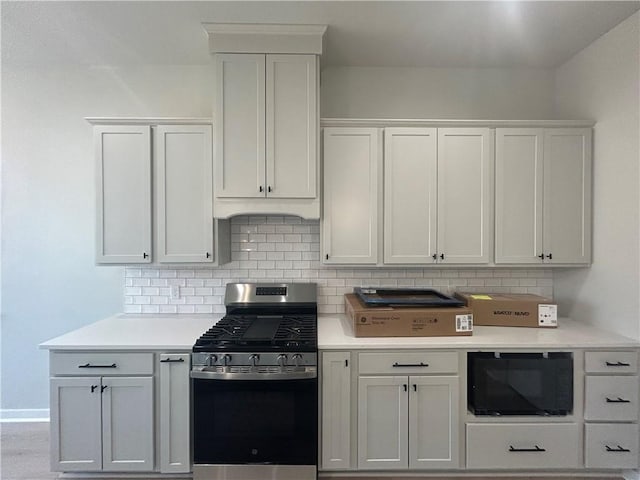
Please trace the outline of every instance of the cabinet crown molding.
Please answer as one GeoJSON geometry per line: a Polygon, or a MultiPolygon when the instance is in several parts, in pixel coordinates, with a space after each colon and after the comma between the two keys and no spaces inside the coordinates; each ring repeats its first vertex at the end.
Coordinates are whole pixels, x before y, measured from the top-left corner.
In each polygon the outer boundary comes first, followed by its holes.
{"type": "Polygon", "coordinates": [[[92,125],[152,125],[189,125],[212,124],[212,118],[188,117],[85,117],[85,120],[92,125]]]}
{"type": "Polygon", "coordinates": [[[203,23],[204,28],[208,35],[209,41],[209,48],[211,53],[252,53],[275,54],[322,54],[323,36],[327,28],[327,25],[279,24],[252,24],[234,23],[230,24],[208,23],[203,23]]]}
{"type": "Polygon", "coordinates": [[[525,127],[536,128],[542,128],[561,127],[568,128],[581,127],[590,128],[594,126],[596,122],[592,120],[510,120],[488,119],[417,119],[373,118],[321,118],[320,123],[321,127],[368,127],[372,128],[397,127],[488,127],[492,128],[501,127],[514,127],[521,128],[525,127]]]}

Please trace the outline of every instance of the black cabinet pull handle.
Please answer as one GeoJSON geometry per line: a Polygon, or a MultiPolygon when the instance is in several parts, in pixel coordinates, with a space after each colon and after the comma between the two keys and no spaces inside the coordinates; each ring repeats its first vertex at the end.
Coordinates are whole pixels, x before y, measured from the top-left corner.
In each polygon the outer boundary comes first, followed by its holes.
{"type": "Polygon", "coordinates": [[[105,391],[104,390],[108,387],[105,385],[104,385],[102,386],[101,387],[101,393],[105,391]]]}
{"type": "Polygon", "coordinates": [[[259,188],[259,192],[263,192],[264,190],[262,185],[260,185],[259,188]]]}
{"type": "Polygon", "coordinates": [[[606,397],[606,403],[629,403],[632,401],[618,397],[616,398],[618,399],[612,399],[608,397],[606,397]]]}
{"type": "Polygon", "coordinates": [[[437,255],[435,252],[432,256],[433,260],[437,260],[437,255]]]}
{"type": "Polygon", "coordinates": [[[108,365],[93,365],[89,363],[87,363],[83,365],[78,365],[78,368],[117,368],[117,367],[116,363],[115,363],[108,365]]]}
{"type": "Polygon", "coordinates": [[[545,256],[549,259],[552,259],[552,253],[551,253],[545,256]]]}
{"type": "Polygon", "coordinates": [[[543,448],[541,448],[537,445],[534,446],[534,448],[514,448],[514,447],[510,445],[508,451],[511,452],[544,452],[547,450],[543,448]]]}
{"type": "Polygon", "coordinates": [[[143,252],[143,258],[145,259],[149,257],[149,255],[145,252],[143,252]]]}
{"type": "Polygon", "coordinates": [[[98,385],[91,385],[91,393],[95,393],[93,392],[97,389],[98,385]]]}
{"type": "Polygon", "coordinates": [[[404,391],[406,392],[408,391],[408,387],[407,384],[403,384],[404,391]]]}
{"type": "Polygon", "coordinates": [[[609,452],[621,452],[623,453],[630,452],[630,450],[622,447],[619,445],[618,444],[616,448],[609,447],[611,446],[606,445],[606,451],[609,452]]]}
{"type": "Polygon", "coordinates": [[[329,254],[326,254],[325,257],[326,260],[330,259],[329,258],[329,254]]]}
{"type": "Polygon", "coordinates": [[[606,366],[611,367],[627,367],[631,365],[628,363],[618,361],[616,362],[612,362],[606,361],[605,364],[606,366]]]}
{"type": "Polygon", "coordinates": [[[413,385],[414,392],[417,392],[417,386],[418,385],[414,384],[413,385]]]}
{"type": "Polygon", "coordinates": [[[160,360],[160,363],[179,363],[184,362],[184,359],[182,358],[172,359],[174,358],[166,358],[168,359],[164,359],[160,360]]]}
{"type": "Polygon", "coordinates": [[[349,360],[347,359],[345,359],[345,367],[346,369],[349,365],[349,360]]]}
{"type": "Polygon", "coordinates": [[[268,186],[267,188],[268,192],[272,192],[272,190],[271,186],[268,186]]]}
{"type": "Polygon", "coordinates": [[[538,258],[543,259],[544,259],[545,256],[544,253],[540,253],[542,254],[538,255],[538,258]]]}
{"type": "Polygon", "coordinates": [[[440,259],[444,260],[445,256],[443,253],[441,254],[440,255],[440,259]]]}
{"type": "Polygon", "coordinates": [[[422,362],[414,364],[401,364],[397,362],[396,362],[391,366],[395,368],[410,367],[429,367],[429,364],[424,363],[422,362]]]}

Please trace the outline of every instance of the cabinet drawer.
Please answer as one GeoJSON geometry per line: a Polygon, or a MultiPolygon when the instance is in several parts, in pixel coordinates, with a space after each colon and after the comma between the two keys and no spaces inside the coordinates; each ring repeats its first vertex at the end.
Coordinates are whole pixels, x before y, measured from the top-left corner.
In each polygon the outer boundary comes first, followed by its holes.
{"type": "Polygon", "coordinates": [[[153,374],[153,353],[121,353],[99,352],[78,352],[68,353],[52,352],[50,356],[50,373],[52,376],[59,375],[80,375],[84,376],[93,375],[122,375],[153,374]]]}
{"type": "Polygon", "coordinates": [[[458,354],[455,352],[400,352],[396,353],[363,353],[359,354],[359,374],[450,374],[458,372],[458,354]]]}
{"type": "Polygon", "coordinates": [[[560,468],[579,468],[579,429],[577,424],[467,424],[467,468],[490,469],[502,468],[509,469],[537,469],[560,468]]]}
{"type": "Polygon", "coordinates": [[[585,376],[585,420],[622,421],[634,421],[638,419],[638,376],[585,376]]]}
{"type": "Polygon", "coordinates": [[[587,424],[585,428],[585,467],[590,468],[613,468],[617,469],[626,468],[630,469],[638,467],[638,424],[587,424]]]}
{"type": "Polygon", "coordinates": [[[585,373],[637,373],[638,367],[638,352],[634,351],[594,351],[590,352],[585,352],[585,373]]]}

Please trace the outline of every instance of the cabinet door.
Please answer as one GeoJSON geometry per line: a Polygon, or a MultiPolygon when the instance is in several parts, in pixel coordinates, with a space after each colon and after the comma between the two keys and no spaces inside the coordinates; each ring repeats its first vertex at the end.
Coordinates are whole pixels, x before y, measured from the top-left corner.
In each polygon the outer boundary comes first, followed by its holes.
{"type": "Polygon", "coordinates": [[[381,206],[381,198],[378,194],[381,189],[381,179],[379,174],[381,167],[381,137],[379,128],[324,128],[324,183],[322,233],[322,248],[323,262],[327,264],[376,264],[378,257],[378,219],[381,206]]]}
{"type": "Polygon", "coordinates": [[[94,143],[96,163],[96,192],[97,198],[96,231],[96,263],[149,263],[151,259],[151,141],[149,126],[119,126],[95,126],[94,131],[94,143]]]}
{"type": "Polygon", "coordinates": [[[389,376],[385,377],[359,377],[358,441],[358,468],[362,470],[383,470],[404,469],[408,468],[408,377],[400,376],[389,376]]]}
{"type": "Polygon", "coordinates": [[[265,197],[265,56],[249,54],[217,54],[216,59],[216,123],[215,196],[220,197],[265,197]]]}
{"type": "Polygon", "coordinates": [[[98,471],[102,469],[101,405],[100,382],[100,377],[63,377],[50,379],[51,446],[51,471],[98,471]]]}
{"type": "Polygon", "coordinates": [[[160,354],[160,399],[159,403],[160,413],[160,472],[165,473],[185,473],[190,471],[190,419],[189,390],[190,354],[160,354]]]}
{"type": "Polygon", "coordinates": [[[154,466],[153,461],[154,436],[153,427],[153,377],[103,377],[102,384],[104,391],[102,395],[102,420],[103,442],[102,446],[103,464],[103,471],[152,471],[154,466]]]}
{"type": "Polygon", "coordinates": [[[487,128],[438,128],[438,213],[437,230],[438,262],[445,263],[480,264],[489,262],[489,254],[491,202],[491,180],[493,156],[492,147],[492,131],[487,128]]]}
{"type": "Polygon", "coordinates": [[[547,129],[544,136],[544,209],[543,242],[546,255],[551,255],[544,262],[567,264],[583,264],[591,262],[591,129],[547,129]]]}
{"type": "Polygon", "coordinates": [[[392,264],[433,263],[436,252],[436,206],[437,188],[436,169],[437,145],[436,128],[386,128],[384,135],[384,264],[392,264]]]}
{"type": "Polygon", "coordinates": [[[409,399],[409,416],[411,420],[409,424],[409,467],[414,469],[455,468],[459,467],[459,447],[458,443],[459,431],[459,406],[458,402],[459,378],[455,376],[413,376],[408,378],[410,386],[409,399]]]}
{"type": "Polygon", "coordinates": [[[324,352],[322,360],[322,458],[322,470],[342,470],[351,468],[351,377],[350,352],[324,352]]]}
{"type": "Polygon", "coordinates": [[[542,243],[543,173],[543,129],[496,129],[496,175],[495,196],[496,200],[495,237],[495,263],[507,264],[541,263],[540,255],[544,252],[542,243]]]}
{"type": "Polygon", "coordinates": [[[156,259],[160,262],[203,262],[210,263],[214,261],[213,229],[212,162],[211,125],[189,125],[187,126],[157,126],[155,133],[155,175],[157,248],[156,259]]]}
{"type": "Polygon", "coordinates": [[[267,55],[266,61],[266,192],[268,197],[281,198],[315,198],[317,181],[317,147],[318,125],[316,55],[267,55]]]}

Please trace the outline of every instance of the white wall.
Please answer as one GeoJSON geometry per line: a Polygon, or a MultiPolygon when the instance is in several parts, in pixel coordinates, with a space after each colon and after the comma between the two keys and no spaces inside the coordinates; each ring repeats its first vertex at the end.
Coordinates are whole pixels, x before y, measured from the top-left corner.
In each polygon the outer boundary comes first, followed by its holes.
{"type": "Polygon", "coordinates": [[[91,126],[82,119],[87,116],[211,116],[213,71],[211,67],[177,67],[19,69],[4,64],[2,74],[2,193],[2,372],[2,409],[46,408],[48,404],[48,361],[46,352],[38,350],[37,343],[123,310],[124,271],[121,267],[94,267],[94,225],[95,221],[94,170],[91,126]]]}
{"type": "Polygon", "coordinates": [[[636,13],[583,50],[556,70],[556,100],[558,117],[584,118],[597,120],[594,132],[594,153],[593,264],[590,269],[555,273],[554,293],[563,311],[575,318],[635,338],[640,338],[640,220],[640,73],[640,13],[636,13]]]}
{"type": "Polygon", "coordinates": [[[335,67],[322,70],[321,83],[322,106],[321,113],[323,117],[396,118],[432,118],[495,119],[553,119],[553,69],[459,68],[425,68],[335,67]]]}

